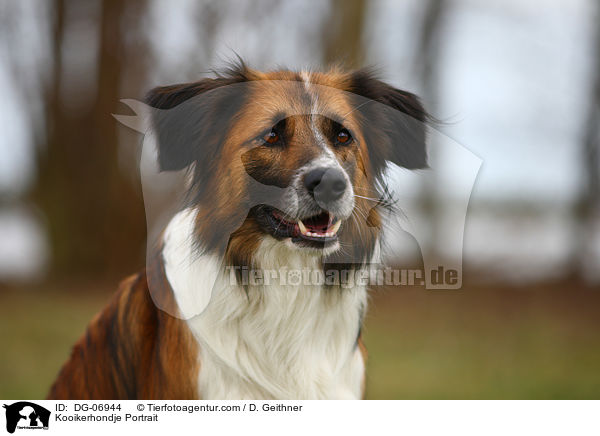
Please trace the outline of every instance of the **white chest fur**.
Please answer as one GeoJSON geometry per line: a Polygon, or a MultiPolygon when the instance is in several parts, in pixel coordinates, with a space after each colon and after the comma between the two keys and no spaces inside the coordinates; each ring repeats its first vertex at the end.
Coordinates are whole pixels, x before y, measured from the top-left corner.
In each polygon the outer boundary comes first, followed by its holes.
{"type": "MultiPolygon", "coordinates": [[[[167,275],[180,305],[187,305],[182,311],[186,316],[188,324],[200,346],[199,394],[202,399],[354,399],[361,397],[361,387],[364,374],[364,362],[355,342],[362,314],[366,308],[367,293],[364,287],[345,289],[326,289],[319,285],[304,284],[293,285],[275,280],[268,285],[251,285],[245,290],[234,282],[229,271],[214,267],[220,263],[214,256],[204,255],[189,261],[189,242],[182,232],[188,231],[193,214],[186,211],[186,216],[178,216],[170,224],[165,235],[165,248],[163,253],[167,275]],[[206,277],[203,264],[213,277],[206,277]]],[[[263,269],[279,271],[317,269],[319,260],[316,256],[304,253],[266,236],[255,255],[263,269]]]]}

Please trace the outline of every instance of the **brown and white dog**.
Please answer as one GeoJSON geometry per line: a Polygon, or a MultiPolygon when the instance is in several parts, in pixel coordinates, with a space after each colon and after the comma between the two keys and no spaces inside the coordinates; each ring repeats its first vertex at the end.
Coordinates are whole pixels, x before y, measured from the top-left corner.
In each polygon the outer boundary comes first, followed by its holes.
{"type": "Polygon", "coordinates": [[[153,89],[146,102],[154,109],[153,123],[158,143],[158,158],[161,171],[188,170],[189,176],[185,206],[171,219],[163,234],[159,252],[146,270],[125,280],[108,306],[93,320],[62,369],[48,396],[53,399],[358,399],[364,395],[366,353],[359,334],[367,302],[366,285],[342,286],[338,280],[331,283],[242,283],[239,271],[246,266],[263,272],[288,270],[355,271],[365,268],[376,250],[381,224],[383,173],[388,161],[412,170],[426,166],[425,129],[426,114],[416,96],[381,82],[365,71],[347,72],[335,69],[324,73],[280,71],[261,73],[240,65],[213,79],[153,89]],[[228,266],[236,270],[233,280],[228,266]]]}

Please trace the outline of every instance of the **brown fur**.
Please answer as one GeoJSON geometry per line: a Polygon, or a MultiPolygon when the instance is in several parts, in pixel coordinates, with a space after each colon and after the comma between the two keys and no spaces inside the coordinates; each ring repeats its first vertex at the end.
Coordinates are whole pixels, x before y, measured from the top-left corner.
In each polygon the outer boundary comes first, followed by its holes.
{"type": "Polygon", "coordinates": [[[81,399],[197,399],[197,379],[199,368],[197,345],[184,321],[169,315],[156,307],[150,296],[146,270],[124,280],[110,302],[91,322],[83,336],[74,346],[70,358],[62,368],[47,397],[52,400],[81,399]]]}
{"type": "MultiPolygon", "coordinates": [[[[129,277],[121,283],[117,292],[105,308],[93,319],[81,339],[74,345],[69,360],[64,364],[47,397],[50,400],[70,400],[173,399],[198,399],[197,380],[200,367],[198,346],[184,321],[171,316],[156,308],[150,296],[146,271],[129,277]]],[[[360,335],[357,340],[357,345],[366,364],[367,351],[360,335]]],[[[150,270],[155,276],[164,277],[160,271],[150,270]]],[[[362,389],[364,397],[366,380],[363,376],[362,389]]],[[[170,294],[170,287],[165,290],[165,296],[170,294]]]]}
{"type": "MultiPolygon", "coordinates": [[[[220,154],[212,170],[203,164],[198,172],[202,172],[200,192],[195,198],[201,208],[197,218],[197,239],[207,242],[207,249],[227,250],[228,263],[250,265],[252,253],[259,243],[261,232],[247,213],[253,203],[249,181],[256,180],[254,197],[267,196],[271,187],[287,187],[295,170],[321,153],[311,131],[309,115],[294,115],[311,113],[312,97],[302,84],[302,79],[298,74],[286,71],[261,73],[243,67],[242,72],[231,75],[234,79],[247,84],[238,101],[239,111],[222,130],[223,137],[218,146],[220,154]],[[286,146],[284,150],[270,149],[255,145],[248,141],[270,126],[274,117],[285,118],[286,146]],[[220,233],[225,237],[220,240],[214,240],[220,233]],[[214,233],[215,227],[225,230],[214,233]]],[[[357,147],[331,147],[341,163],[351,176],[355,192],[364,197],[378,198],[376,184],[381,168],[375,168],[372,164],[366,139],[362,132],[365,123],[363,113],[354,110],[354,103],[345,91],[352,88],[352,75],[334,71],[327,74],[315,73],[310,76],[311,83],[317,85],[312,91],[319,95],[319,111],[334,119],[344,119],[344,123],[357,135],[357,147]]],[[[344,225],[339,235],[345,254],[332,257],[326,261],[333,264],[355,264],[364,262],[373,248],[380,226],[379,214],[373,201],[357,198],[355,217],[344,225]]],[[[322,125],[328,122],[327,117],[322,116],[317,119],[322,125]]],[[[231,87],[231,81],[226,79],[221,86],[231,87]]]]}

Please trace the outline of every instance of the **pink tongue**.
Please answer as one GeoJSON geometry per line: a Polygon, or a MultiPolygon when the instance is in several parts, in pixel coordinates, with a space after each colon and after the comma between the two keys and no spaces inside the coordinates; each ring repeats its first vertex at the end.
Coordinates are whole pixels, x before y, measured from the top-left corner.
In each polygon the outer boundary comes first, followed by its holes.
{"type": "Polygon", "coordinates": [[[313,217],[305,221],[303,221],[308,231],[315,233],[323,234],[326,233],[329,225],[329,214],[324,213],[314,217],[313,217]]]}

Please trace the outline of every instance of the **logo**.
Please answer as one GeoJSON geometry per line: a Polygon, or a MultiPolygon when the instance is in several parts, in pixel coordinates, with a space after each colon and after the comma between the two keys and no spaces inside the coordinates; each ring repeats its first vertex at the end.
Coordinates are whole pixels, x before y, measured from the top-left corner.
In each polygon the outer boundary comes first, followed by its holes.
{"type": "Polygon", "coordinates": [[[9,433],[14,433],[16,429],[48,429],[50,414],[51,412],[43,407],[31,402],[22,401],[7,405],[2,405],[6,410],[6,428],[9,433]]]}

